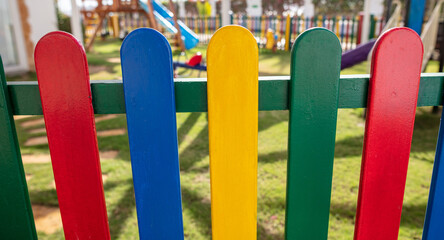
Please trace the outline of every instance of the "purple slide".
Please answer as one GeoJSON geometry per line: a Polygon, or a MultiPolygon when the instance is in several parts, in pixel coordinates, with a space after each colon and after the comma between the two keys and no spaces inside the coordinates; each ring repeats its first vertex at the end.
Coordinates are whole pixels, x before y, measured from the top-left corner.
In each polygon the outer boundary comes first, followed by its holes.
{"type": "Polygon", "coordinates": [[[368,55],[376,41],[376,39],[373,39],[368,41],[367,43],[358,45],[356,48],[345,52],[342,54],[341,69],[341,70],[350,67],[367,60],[368,55]]]}

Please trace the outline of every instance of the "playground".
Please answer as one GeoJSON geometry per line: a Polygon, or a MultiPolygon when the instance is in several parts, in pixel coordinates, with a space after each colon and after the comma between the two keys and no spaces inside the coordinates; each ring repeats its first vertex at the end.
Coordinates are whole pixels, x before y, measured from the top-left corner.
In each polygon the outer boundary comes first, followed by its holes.
{"type": "MultiPolygon", "coordinates": [[[[110,223],[111,238],[116,239],[138,239],[136,216],[126,121],[126,116],[119,114],[111,115],[96,115],[96,123],[106,199],[110,223]]],[[[210,239],[211,235],[208,140],[207,113],[178,113],[177,118],[184,221],[184,229],[187,239],[210,239]]],[[[279,111],[259,112],[258,203],[258,239],[284,239],[284,218],[287,147],[288,112],[279,111]]],[[[334,175],[331,206],[329,239],[346,239],[353,232],[364,130],[363,109],[341,109],[339,112],[336,141],[334,175]]],[[[43,117],[17,117],[16,123],[29,189],[39,235],[39,239],[63,239],[63,234],[45,130],[43,117]]],[[[404,205],[405,213],[402,217],[399,240],[420,238],[422,229],[432,168],[440,116],[432,113],[429,106],[417,110],[408,177],[404,205]]],[[[117,40],[108,40],[96,43],[94,53],[87,53],[91,80],[121,79],[121,71],[119,53],[121,41],[117,40]]],[[[283,51],[275,53],[261,49],[259,56],[259,71],[261,76],[282,75],[288,74],[290,67],[290,53],[283,51]]],[[[365,62],[344,70],[340,74],[366,74],[368,64],[365,62]]],[[[438,61],[431,61],[426,72],[438,72],[438,61]]],[[[201,52],[206,57],[206,47],[202,46],[192,50],[201,52]]],[[[35,80],[34,75],[29,75],[26,80],[35,80]]],[[[201,77],[207,76],[203,72],[201,77]]]]}
{"type": "MultiPolygon", "coordinates": [[[[95,9],[79,9],[85,20],[84,41],[89,77],[93,84],[103,80],[121,80],[126,76],[122,71],[122,39],[136,29],[143,27],[153,27],[166,36],[171,47],[175,81],[200,81],[207,76],[209,41],[226,20],[219,16],[192,16],[178,17],[179,13],[167,4],[156,1],[137,1],[131,0],[122,5],[100,5],[95,9]]],[[[370,53],[378,37],[387,30],[402,25],[409,25],[408,20],[402,19],[400,2],[395,1],[387,15],[356,14],[318,15],[310,16],[286,14],[274,16],[248,16],[242,13],[232,13],[228,23],[242,26],[250,31],[258,46],[258,76],[276,78],[288,76],[292,70],[291,47],[303,32],[314,27],[326,28],[339,39],[342,55],[340,76],[346,78],[369,73],[370,53]]],[[[134,186],[134,164],[129,142],[127,114],[94,114],[102,178],[111,239],[139,239],[139,223],[134,186]]],[[[177,112],[176,116],[182,211],[183,215],[183,233],[186,239],[200,240],[212,238],[212,219],[210,161],[210,145],[208,112],[177,112]]],[[[258,111],[257,180],[257,240],[284,240],[286,231],[286,200],[290,111],[258,111]]],[[[328,240],[352,239],[355,227],[365,129],[366,125],[365,108],[342,108],[338,111],[334,152],[334,160],[328,232],[328,240]]],[[[27,185],[38,237],[44,240],[65,239],[59,206],[59,198],[56,189],[45,121],[42,115],[14,115],[14,119],[27,185]]],[[[399,240],[422,239],[435,158],[441,115],[433,112],[431,104],[426,107],[417,107],[416,111],[399,234],[399,240]]],[[[442,59],[433,56],[443,48],[436,47],[442,1],[436,1],[436,9],[432,9],[423,27],[417,31],[424,45],[423,73],[436,73],[442,71],[442,59]]],[[[24,74],[7,76],[8,83],[33,84],[37,79],[36,72],[28,72],[24,74]]],[[[419,16],[412,14],[409,20],[415,23],[412,19],[419,16]]]]}

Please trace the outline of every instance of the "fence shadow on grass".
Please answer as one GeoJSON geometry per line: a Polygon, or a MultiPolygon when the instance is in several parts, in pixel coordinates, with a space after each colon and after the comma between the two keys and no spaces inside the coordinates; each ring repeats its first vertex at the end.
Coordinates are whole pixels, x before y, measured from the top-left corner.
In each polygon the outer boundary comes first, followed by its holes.
{"type": "Polygon", "coordinates": [[[104,185],[105,191],[111,191],[110,188],[114,188],[118,185],[126,185],[127,187],[123,192],[118,201],[112,209],[108,209],[108,212],[110,212],[109,218],[110,231],[112,239],[118,239],[121,235],[124,229],[126,222],[132,215],[134,211],[135,205],[134,189],[133,184],[132,178],[123,181],[119,181],[107,182],[104,185]]]}
{"type": "MultiPolygon", "coordinates": [[[[422,229],[424,221],[426,208],[426,202],[424,203],[412,204],[404,203],[402,211],[401,222],[401,226],[411,228],[422,229]]],[[[333,203],[332,201],[330,209],[330,214],[339,218],[345,218],[354,221],[356,213],[356,203],[351,204],[343,203],[333,203]]]]}

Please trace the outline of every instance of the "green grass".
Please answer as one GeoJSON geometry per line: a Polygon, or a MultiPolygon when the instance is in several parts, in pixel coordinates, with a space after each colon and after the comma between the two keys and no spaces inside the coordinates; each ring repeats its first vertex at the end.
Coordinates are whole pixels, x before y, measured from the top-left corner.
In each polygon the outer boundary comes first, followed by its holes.
{"type": "MultiPolygon", "coordinates": [[[[210,185],[208,145],[208,126],[206,113],[177,113],[184,228],[186,239],[211,239],[210,185]]],[[[258,173],[258,239],[283,239],[284,233],[288,115],[288,111],[259,112],[258,173]]],[[[352,239],[359,180],[364,129],[363,109],[340,109],[338,116],[332,194],[330,214],[329,239],[352,239]]],[[[440,116],[431,114],[429,108],[418,108],[413,139],[399,239],[420,239],[427,200],[440,116]]],[[[102,171],[107,177],[104,187],[112,239],[138,239],[137,223],[127,134],[118,136],[98,137],[100,151],[117,150],[120,154],[114,159],[101,159],[102,171]]],[[[25,172],[32,177],[28,182],[30,197],[33,204],[52,206],[58,206],[56,191],[52,185],[53,177],[50,162],[41,164],[25,164],[25,172]]],[[[91,73],[91,79],[116,79],[121,77],[120,63],[109,61],[119,57],[120,41],[97,42],[94,53],[88,53],[89,66],[105,69],[91,73]]],[[[288,52],[272,53],[261,49],[259,67],[261,75],[289,75],[290,56],[288,52]]],[[[33,117],[29,119],[16,120],[17,129],[22,153],[31,154],[48,154],[48,148],[46,144],[30,147],[23,146],[28,138],[44,135],[28,133],[31,128],[22,128],[21,123],[41,117],[33,117]]],[[[124,115],[119,115],[115,118],[97,123],[97,131],[126,128],[126,119],[124,115]]],[[[365,73],[367,66],[365,62],[345,71],[341,74],[350,74],[365,73]]],[[[53,234],[39,233],[39,239],[63,239],[62,229],[53,234]]],[[[437,70],[437,63],[432,61],[429,71],[437,70]]],[[[194,51],[201,51],[205,58],[205,46],[194,51]]]]}

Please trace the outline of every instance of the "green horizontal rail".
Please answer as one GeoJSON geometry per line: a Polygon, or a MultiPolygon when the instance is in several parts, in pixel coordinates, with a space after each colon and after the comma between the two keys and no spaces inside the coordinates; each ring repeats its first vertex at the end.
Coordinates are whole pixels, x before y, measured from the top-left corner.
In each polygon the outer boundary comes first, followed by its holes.
{"type": "MultiPolygon", "coordinates": [[[[125,108],[122,81],[116,80],[108,81],[92,81],[91,86],[93,101],[93,106],[96,114],[104,114],[125,113],[125,108]]],[[[196,79],[175,80],[176,102],[176,108],[177,112],[207,112],[206,78],[198,78],[196,79]]],[[[280,110],[288,110],[288,94],[289,76],[277,76],[273,77],[259,77],[259,111],[280,110]]],[[[37,82],[8,82],[7,84],[14,115],[41,115],[42,111],[39,92],[37,82]]],[[[369,75],[345,75],[340,77],[339,102],[339,108],[365,108],[367,103],[367,92],[369,79],[369,75]]],[[[418,100],[418,106],[435,106],[442,105],[443,88],[444,80],[444,73],[425,73],[421,75],[421,81],[418,100]]]]}

